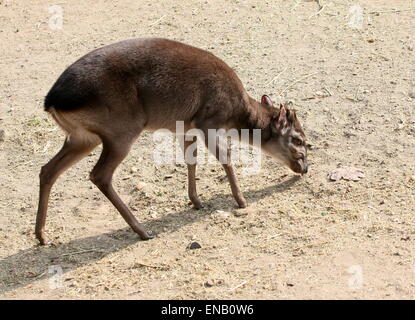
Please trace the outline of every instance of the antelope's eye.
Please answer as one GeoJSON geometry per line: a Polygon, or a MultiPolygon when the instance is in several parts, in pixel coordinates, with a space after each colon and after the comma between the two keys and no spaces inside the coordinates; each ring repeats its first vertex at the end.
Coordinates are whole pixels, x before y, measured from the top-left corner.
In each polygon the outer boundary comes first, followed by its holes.
{"type": "Polygon", "coordinates": [[[292,138],[292,143],[295,145],[299,146],[303,145],[303,141],[301,139],[297,138],[292,138]]]}

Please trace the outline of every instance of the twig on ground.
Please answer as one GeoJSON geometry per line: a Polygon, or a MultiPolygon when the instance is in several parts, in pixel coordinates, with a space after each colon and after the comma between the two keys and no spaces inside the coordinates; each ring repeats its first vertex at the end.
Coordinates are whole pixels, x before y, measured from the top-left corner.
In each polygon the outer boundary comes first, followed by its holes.
{"type": "Polygon", "coordinates": [[[234,287],[229,289],[229,291],[233,291],[245,285],[249,282],[253,280],[255,277],[252,278],[244,281],[238,285],[234,287]]]}
{"type": "Polygon", "coordinates": [[[279,95],[280,96],[290,88],[296,84],[297,83],[311,76],[318,74],[320,72],[314,72],[316,73],[312,73],[304,76],[298,79],[293,82],[287,87],[283,90],[281,92],[279,95]]]}
{"type": "Polygon", "coordinates": [[[327,6],[323,5],[318,12],[315,13],[308,17],[308,19],[310,19],[315,16],[320,14],[325,8],[327,6]]]}
{"type": "Polygon", "coordinates": [[[361,99],[357,99],[349,97],[346,97],[347,100],[354,102],[359,102],[363,100],[361,99]]]}
{"type": "Polygon", "coordinates": [[[301,0],[298,0],[295,4],[289,11],[290,12],[292,12],[301,2],[301,0]]]}
{"type": "Polygon", "coordinates": [[[161,267],[159,266],[155,266],[142,263],[136,263],[135,266],[136,268],[136,266],[140,266],[152,268],[157,269],[161,267]]]}
{"type": "Polygon", "coordinates": [[[327,91],[327,93],[330,95],[328,96],[332,96],[332,94],[330,90],[326,87],[323,88],[327,91]]]}
{"type": "Polygon", "coordinates": [[[90,249],[86,250],[82,250],[70,253],[62,254],[61,257],[66,256],[68,256],[80,254],[91,252],[103,252],[103,250],[95,249],[90,249]]]}
{"type": "Polygon", "coordinates": [[[150,24],[149,23],[149,27],[151,27],[159,23],[160,22],[162,22],[160,21],[166,17],[166,15],[163,15],[163,16],[159,18],[159,19],[154,22],[150,24]]]}
{"type": "Polygon", "coordinates": [[[373,11],[367,13],[369,14],[373,14],[390,13],[398,13],[402,12],[415,11],[415,8],[411,8],[407,9],[395,9],[380,11],[373,11]]]}
{"type": "Polygon", "coordinates": [[[34,280],[36,280],[40,278],[46,274],[46,272],[44,272],[40,274],[35,277],[34,280]]]}
{"type": "Polygon", "coordinates": [[[270,81],[265,85],[267,86],[271,84],[280,77],[280,75],[288,69],[288,67],[287,67],[280,72],[270,81]]]}
{"type": "Polygon", "coordinates": [[[301,99],[303,101],[312,100],[318,98],[314,96],[310,97],[306,97],[301,99]]]}
{"type": "Polygon", "coordinates": [[[168,266],[164,265],[157,266],[153,265],[146,264],[141,262],[137,262],[137,264],[136,262],[132,268],[142,267],[146,267],[155,269],[164,270],[168,270],[169,268],[168,266]]]}

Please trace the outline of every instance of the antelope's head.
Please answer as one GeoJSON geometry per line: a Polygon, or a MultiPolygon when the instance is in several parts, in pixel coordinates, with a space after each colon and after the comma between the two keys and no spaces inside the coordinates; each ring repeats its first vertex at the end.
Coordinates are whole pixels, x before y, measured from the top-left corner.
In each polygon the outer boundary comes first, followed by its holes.
{"type": "MultiPolygon", "coordinates": [[[[270,127],[271,136],[262,145],[262,149],[267,153],[280,160],[290,168],[293,172],[304,174],[308,172],[307,153],[305,135],[294,109],[288,109],[289,103],[280,104],[279,110],[276,107],[271,116],[270,127]]],[[[271,100],[268,96],[264,95],[261,100],[261,103],[270,106],[274,106],[271,100]]]]}

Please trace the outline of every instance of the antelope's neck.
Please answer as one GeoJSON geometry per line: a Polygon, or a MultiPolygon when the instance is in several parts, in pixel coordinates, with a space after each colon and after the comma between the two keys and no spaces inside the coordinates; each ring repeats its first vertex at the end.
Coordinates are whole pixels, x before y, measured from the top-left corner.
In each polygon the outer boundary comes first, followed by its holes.
{"type": "Polygon", "coordinates": [[[273,108],[265,106],[250,97],[250,103],[246,106],[244,114],[240,119],[239,129],[251,129],[249,130],[257,129],[261,129],[261,140],[264,141],[268,140],[271,134],[270,124],[273,111],[273,108]]]}

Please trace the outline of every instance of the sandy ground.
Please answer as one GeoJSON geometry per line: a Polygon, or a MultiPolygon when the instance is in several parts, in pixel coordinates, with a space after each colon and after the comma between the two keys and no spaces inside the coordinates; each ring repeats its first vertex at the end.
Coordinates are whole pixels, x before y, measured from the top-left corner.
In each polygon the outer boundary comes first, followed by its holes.
{"type": "Polygon", "coordinates": [[[37,1],[0,0],[0,298],[5,299],[93,298],[150,299],[384,299],[415,299],[415,230],[414,226],[415,192],[415,38],[415,1],[322,1],[323,10],[314,1],[108,1],[37,1]],[[184,166],[156,165],[152,159],[154,144],[150,133],[143,134],[114,176],[115,186],[138,219],[158,237],[144,243],[130,230],[117,212],[88,179],[88,174],[99,155],[99,149],[61,176],[53,189],[46,231],[55,244],[49,247],[39,247],[33,233],[38,193],[38,175],[40,168],[59,150],[65,135],[42,110],[43,97],[65,67],[92,49],[124,39],[145,36],[159,36],[179,40],[211,51],[235,69],[251,95],[258,98],[266,92],[276,101],[293,100],[312,148],[309,154],[310,172],[302,179],[270,158],[264,157],[260,175],[240,176],[241,186],[250,205],[244,212],[234,211],[236,207],[220,164],[208,164],[199,167],[198,188],[206,207],[198,211],[191,209],[186,193],[186,170],[184,166]],[[354,166],[364,171],[366,177],[356,182],[328,182],[327,174],[340,165],[354,166]],[[52,31],[48,24],[51,15],[47,9],[57,3],[63,8],[63,28],[52,31]],[[364,9],[361,29],[352,29],[350,7],[358,4],[364,9]],[[185,249],[195,240],[203,247],[196,250],[185,249]]]}

